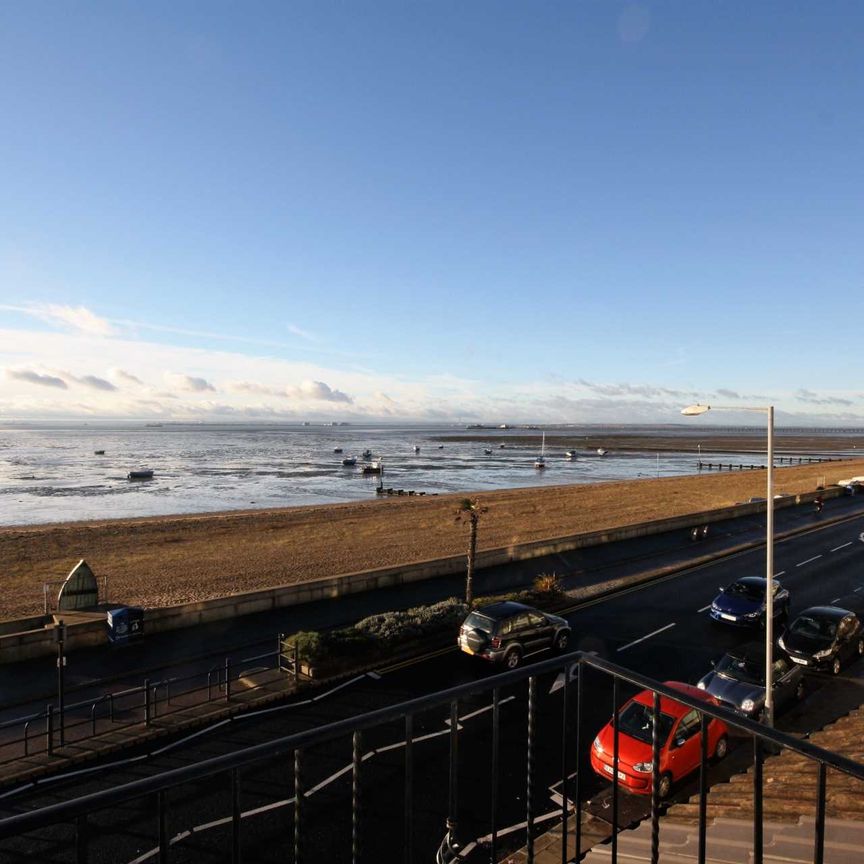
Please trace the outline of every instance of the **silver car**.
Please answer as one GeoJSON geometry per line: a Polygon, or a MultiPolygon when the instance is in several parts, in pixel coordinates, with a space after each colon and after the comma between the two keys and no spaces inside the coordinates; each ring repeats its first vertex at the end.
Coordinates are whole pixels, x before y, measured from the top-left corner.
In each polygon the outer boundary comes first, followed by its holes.
{"type": "MultiPolygon", "coordinates": [[[[723,705],[751,718],[761,718],[765,703],[765,658],[763,646],[754,644],[729,651],[714,665],[714,669],[697,682],[697,687],[718,699],[723,705]]],[[[774,657],[773,674],[773,686],[774,705],[777,710],[803,697],[805,692],[802,669],[789,661],[784,655],[774,657]]]]}

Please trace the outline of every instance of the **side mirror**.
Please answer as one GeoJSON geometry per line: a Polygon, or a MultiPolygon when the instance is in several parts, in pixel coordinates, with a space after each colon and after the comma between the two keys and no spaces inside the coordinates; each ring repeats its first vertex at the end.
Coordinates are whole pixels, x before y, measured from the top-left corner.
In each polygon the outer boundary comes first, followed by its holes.
{"type": "Polygon", "coordinates": [[[687,739],[682,737],[678,737],[680,738],[676,738],[674,743],[676,748],[680,748],[681,747],[685,744],[687,739]]]}

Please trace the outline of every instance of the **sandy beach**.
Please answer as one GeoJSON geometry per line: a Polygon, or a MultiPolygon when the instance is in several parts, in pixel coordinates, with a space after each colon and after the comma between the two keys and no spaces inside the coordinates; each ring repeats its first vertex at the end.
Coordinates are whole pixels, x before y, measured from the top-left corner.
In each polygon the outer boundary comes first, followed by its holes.
{"type": "MultiPolygon", "coordinates": [[[[86,558],[99,576],[108,575],[112,601],[149,606],[168,605],[343,573],[463,553],[466,543],[466,527],[455,522],[454,511],[463,494],[416,498],[395,498],[358,503],[187,516],[164,517],[0,528],[0,560],[5,570],[0,619],[40,613],[43,582],[62,579],[80,558],[86,558]]],[[[709,473],[698,476],[484,492],[475,496],[488,508],[480,527],[479,548],[493,548],[556,536],[592,531],[726,506],[765,494],[765,473],[759,470],[709,473]]],[[[864,459],[776,469],[776,491],[792,494],[814,491],[821,477],[829,484],[864,472],[864,459]]]]}

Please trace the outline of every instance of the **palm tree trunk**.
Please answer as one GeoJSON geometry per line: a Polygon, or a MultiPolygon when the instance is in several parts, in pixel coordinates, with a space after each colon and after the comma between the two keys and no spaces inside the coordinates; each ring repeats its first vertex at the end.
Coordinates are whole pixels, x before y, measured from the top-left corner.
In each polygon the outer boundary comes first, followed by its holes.
{"type": "Polygon", "coordinates": [[[469,544],[467,558],[466,587],[466,604],[469,608],[473,606],[473,579],[477,537],[478,523],[479,519],[476,513],[473,512],[469,515],[471,520],[469,538],[469,544]]]}

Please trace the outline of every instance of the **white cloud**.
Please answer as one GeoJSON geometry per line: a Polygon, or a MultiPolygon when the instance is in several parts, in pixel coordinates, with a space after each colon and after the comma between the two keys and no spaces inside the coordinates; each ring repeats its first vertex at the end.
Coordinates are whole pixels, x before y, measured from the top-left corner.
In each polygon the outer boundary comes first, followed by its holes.
{"type": "Polygon", "coordinates": [[[140,386],[144,386],[144,382],[139,378],[133,374],[126,371],[126,370],[119,368],[110,369],[110,376],[124,383],[132,384],[140,386]]]}
{"type": "Polygon", "coordinates": [[[164,378],[170,385],[187,392],[215,392],[216,388],[208,381],[202,377],[192,376],[185,374],[169,373],[165,373],[164,378]]]}
{"type": "Polygon", "coordinates": [[[0,309],[22,313],[52,324],[59,324],[72,330],[93,336],[108,336],[115,335],[117,331],[109,321],[96,315],[84,306],[75,307],[66,305],[41,303],[22,306],[2,305],[0,309]]]}
{"type": "Polygon", "coordinates": [[[297,326],[297,325],[289,323],[287,326],[287,330],[291,333],[307,341],[314,342],[318,341],[318,337],[314,334],[297,326]]]}
{"type": "Polygon", "coordinates": [[[296,388],[288,388],[288,395],[304,400],[309,400],[352,404],[354,400],[347,394],[339,390],[333,389],[327,384],[321,381],[305,380],[296,388]]]}
{"type": "Polygon", "coordinates": [[[46,374],[41,374],[31,369],[7,369],[6,374],[7,378],[47,387],[62,389],[68,389],[66,381],[59,377],[46,374]]]}
{"type": "Polygon", "coordinates": [[[110,382],[102,378],[92,375],[85,375],[80,377],[70,376],[77,382],[93,389],[104,391],[116,391],[117,387],[110,382]]]}

